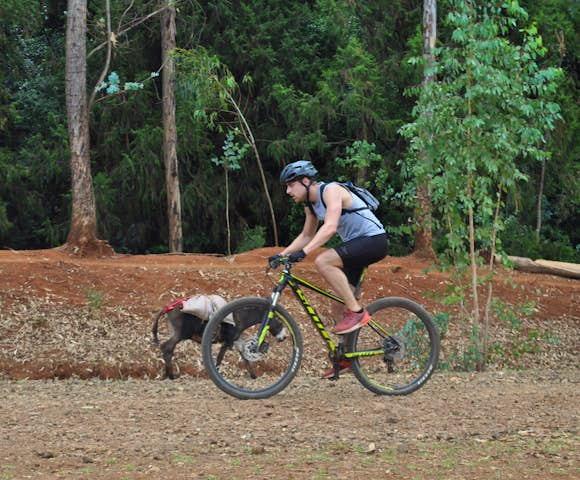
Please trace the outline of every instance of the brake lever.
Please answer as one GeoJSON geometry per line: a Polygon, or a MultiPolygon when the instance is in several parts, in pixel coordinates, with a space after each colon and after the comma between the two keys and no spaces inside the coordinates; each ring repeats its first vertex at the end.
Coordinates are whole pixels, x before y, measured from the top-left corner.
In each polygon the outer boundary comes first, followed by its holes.
{"type": "Polygon", "coordinates": [[[270,263],[268,263],[268,265],[266,269],[266,274],[270,272],[272,270],[277,270],[282,266],[287,267],[290,263],[287,256],[279,259],[276,265],[274,266],[270,263]]]}

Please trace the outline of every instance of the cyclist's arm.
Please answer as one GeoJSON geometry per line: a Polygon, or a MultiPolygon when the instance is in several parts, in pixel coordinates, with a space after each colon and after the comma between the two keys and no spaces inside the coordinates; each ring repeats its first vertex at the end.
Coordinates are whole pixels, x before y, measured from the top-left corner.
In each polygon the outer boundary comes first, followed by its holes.
{"type": "Polygon", "coordinates": [[[300,250],[310,243],[315,236],[318,225],[318,220],[315,215],[311,212],[309,208],[305,207],[305,221],[302,232],[297,236],[295,240],[280,253],[285,256],[300,250]]]}
{"type": "Polygon", "coordinates": [[[337,185],[329,185],[323,192],[325,205],[327,209],[323,225],[318,230],[313,237],[303,248],[304,252],[308,255],[317,248],[322,246],[336,234],[342,212],[343,204],[343,195],[344,189],[337,185]]]}

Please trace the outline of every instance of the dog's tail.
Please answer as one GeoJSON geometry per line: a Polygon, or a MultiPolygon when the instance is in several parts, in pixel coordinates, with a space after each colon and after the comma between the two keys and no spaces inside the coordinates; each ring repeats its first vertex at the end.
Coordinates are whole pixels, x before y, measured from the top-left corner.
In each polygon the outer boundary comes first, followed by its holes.
{"type": "Polygon", "coordinates": [[[158,327],[159,321],[164,314],[166,313],[165,309],[161,309],[155,317],[153,322],[152,329],[153,342],[156,346],[157,345],[159,344],[158,333],[158,327]]]}

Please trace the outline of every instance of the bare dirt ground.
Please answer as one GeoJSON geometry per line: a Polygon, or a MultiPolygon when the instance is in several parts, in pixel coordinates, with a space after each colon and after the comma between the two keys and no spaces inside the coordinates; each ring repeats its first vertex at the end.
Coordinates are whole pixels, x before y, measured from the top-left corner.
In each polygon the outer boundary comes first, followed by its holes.
{"type": "MultiPolygon", "coordinates": [[[[493,352],[488,372],[475,374],[455,371],[466,349],[464,339],[469,327],[456,307],[445,307],[438,301],[450,284],[448,276],[413,258],[388,258],[372,268],[365,286],[365,303],[383,296],[404,296],[422,303],[431,313],[451,313],[448,333],[443,340],[442,364],[446,365],[420,391],[403,398],[378,397],[345,374],[337,383],[319,379],[328,364],[316,334],[289,296],[285,304],[303,326],[306,348],[302,369],[295,381],[281,394],[263,401],[239,401],[222,394],[204,375],[197,344],[181,343],[175,358],[181,377],[176,381],[163,380],[159,351],[150,343],[151,316],[171,300],[199,293],[216,293],[230,299],[248,295],[267,295],[277,276],[264,274],[266,259],[276,249],[262,249],[230,258],[208,255],[164,255],[75,258],[55,249],[38,251],[0,251],[0,480],[34,478],[65,479],[259,479],[394,478],[399,479],[580,478],[579,427],[580,280],[499,270],[495,293],[501,301],[491,332],[493,352]]],[[[313,264],[307,261],[297,267],[296,272],[318,283],[313,264]]],[[[320,305],[322,317],[328,306],[320,305]]]]}

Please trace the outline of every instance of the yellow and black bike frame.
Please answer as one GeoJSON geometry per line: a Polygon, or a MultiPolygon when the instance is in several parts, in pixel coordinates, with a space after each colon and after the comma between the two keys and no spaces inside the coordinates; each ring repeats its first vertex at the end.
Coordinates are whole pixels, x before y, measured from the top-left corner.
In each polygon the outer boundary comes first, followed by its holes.
{"type": "MultiPolygon", "coordinates": [[[[288,285],[290,287],[324,340],[329,350],[329,356],[335,368],[335,378],[338,378],[338,362],[344,358],[350,359],[354,357],[376,355],[384,355],[384,350],[380,349],[375,349],[367,351],[353,352],[345,352],[341,335],[341,340],[338,345],[334,343],[316,310],[310,303],[304,293],[301,287],[305,287],[321,295],[341,304],[345,303],[343,299],[301,278],[290,272],[290,265],[287,263],[274,288],[271,297],[271,306],[268,313],[262,325],[259,335],[259,346],[265,340],[269,327],[270,320],[275,317],[275,308],[282,292],[288,285]]],[[[361,287],[367,271],[366,267],[362,273],[355,289],[355,298],[359,297],[361,287]]],[[[385,331],[384,335],[389,335],[385,331]]]]}

